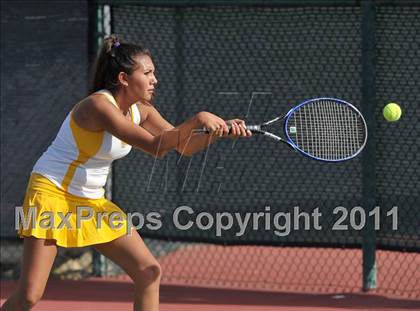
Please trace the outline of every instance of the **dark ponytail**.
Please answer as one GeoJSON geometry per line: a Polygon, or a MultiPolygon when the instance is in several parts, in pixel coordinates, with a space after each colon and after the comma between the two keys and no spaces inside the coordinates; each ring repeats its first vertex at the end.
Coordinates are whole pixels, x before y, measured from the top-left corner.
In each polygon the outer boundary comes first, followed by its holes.
{"type": "Polygon", "coordinates": [[[147,55],[151,57],[149,50],[139,45],[120,42],[119,38],[115,35],[110,35],[104,39],[104,41],[100,53],[95,61],[91,78],[90,89],[90,94],[101,89],[106,89],[114,93],[120,86],[118,80],[118,74],[123,71],[129,75],[137,68],[137,64],[134,58],[140,55],[147,55]]]}

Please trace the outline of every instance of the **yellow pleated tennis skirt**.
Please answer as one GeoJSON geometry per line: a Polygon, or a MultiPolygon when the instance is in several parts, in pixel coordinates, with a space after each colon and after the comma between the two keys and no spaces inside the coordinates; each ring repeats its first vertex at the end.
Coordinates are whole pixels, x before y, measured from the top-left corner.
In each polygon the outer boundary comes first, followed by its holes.
{"type": "Polygon", "coordinates": [[[57,245],[64,247],[81,247],[108,242],[127,234],[127,215],[116,205],[110,201],[104,198],[96,199],[92,199],[75,196],[68,193],[58,187],[48,179],[39,174],[33,173],[30,178],[22,210],[18,214],[18,236],[23,237],[32,236],[38,238],[55,240],[57,245]]]}

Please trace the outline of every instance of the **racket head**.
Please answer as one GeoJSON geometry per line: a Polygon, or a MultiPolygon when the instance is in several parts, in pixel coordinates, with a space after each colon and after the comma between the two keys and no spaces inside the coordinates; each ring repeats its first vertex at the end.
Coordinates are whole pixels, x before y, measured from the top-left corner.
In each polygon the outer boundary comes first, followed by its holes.
{"type": "Polygon", "coordinates": [[[353,105],[341,99],[326,97],[310,99],[303,102],[290,110],[285,116],[284,131],[287,141],[293,148],[309,158],[326,162],[340,162],[349,160],[357,156],[363,149],[367,141],[367,127],[366,122],[358,109],[353,105]]]}

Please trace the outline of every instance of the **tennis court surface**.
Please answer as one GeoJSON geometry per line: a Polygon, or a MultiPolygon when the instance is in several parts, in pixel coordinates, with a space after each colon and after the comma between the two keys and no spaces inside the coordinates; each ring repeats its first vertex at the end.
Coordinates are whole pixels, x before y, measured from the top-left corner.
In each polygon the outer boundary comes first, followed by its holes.
{"type": "MultiPolygon", "coordinates": [[[[302,248],[247,247],[241,246],[229,247],[199,245],[181,248],[160,259],[164,274],[161,289],[161,310],[316,310],[420,310],[419,270],[420,258],[417,254],[411,254],[411,266],[400,267],[402,255],[407,261],[407,254],[392,252],[378,252],[378,268],[387,270],[379,280],[378,289],[367,293],[361,292],[358,282],[362,272],[360,268],[361,252],[357,250],[302,248]],[[290,272],[291,262],[306,258],[301,267],[290,272]],[[251,256],[256,260],[256,265],[241,265],[239,259],[243,262],[251,256]],[[332,271],[342,274],[346,284],[355,284],[354,287],[343,286],[343,282],[332,271]],[[319,260],[309,260],[314,256],[323,258],[325,265],[319,266],[319,260]],[[204,269],[200,258],[214,258],[206,262],[204,269]],[[352,274],[345,273],[349,266],[354,265],[352,274]],[[413,269],[411,277],[406,277],[407,270],[413,269]],[[386,256],[386,266],[381,263],[386,256]],[[346,258],[355,258],[347,262],[346,258]],[[397,284],[398,290],[391,284],[397,284]],[[404,288],[412,289],[403,291],[404,288]]],[[[131,310],[133,287],[131,282],[127,276],[122,275],[114,277],[91,278],[75,281],[50,279],[43,299],[33,310],[131,310]]],[[[16,281],[1,281],[1,299],[2,303],[16,285],[16,281]]]]}

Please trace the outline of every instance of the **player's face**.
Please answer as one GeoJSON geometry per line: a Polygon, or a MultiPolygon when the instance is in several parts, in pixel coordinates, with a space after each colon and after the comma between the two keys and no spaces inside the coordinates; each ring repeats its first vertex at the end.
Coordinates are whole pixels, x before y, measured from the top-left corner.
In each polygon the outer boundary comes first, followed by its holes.
{"type": "Polygon", "coordinates": [[[150,57],[146,55],[142,55],[135,58],[139,66],[129,77],[129,85],[131,89],[132,93],[136,98],[150,102],[152,99],[155,91],[155,87],[158,82],[155,75],[155,68],[153,63],[150,57]]]}

